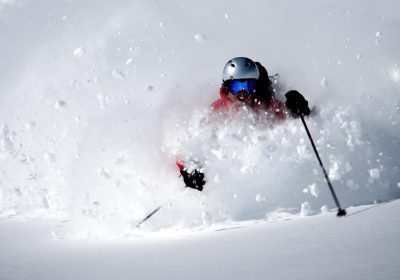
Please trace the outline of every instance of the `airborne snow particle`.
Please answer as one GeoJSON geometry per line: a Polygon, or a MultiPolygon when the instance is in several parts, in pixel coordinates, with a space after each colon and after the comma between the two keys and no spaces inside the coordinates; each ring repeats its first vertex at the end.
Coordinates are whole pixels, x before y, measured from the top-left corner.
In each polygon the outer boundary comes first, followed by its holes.
{"type": "Polygon", "coordinates": [[[149,92],[154,90],[154,86],[150,85],[149,84],[146,88],[147,92],[148,90],[149,92]]]}
{"type": "Polygon", "coordinates": [[[102,177],[106,179],[111,179],[111,175],[110,172],[103,167],[101,167],[98,173],[100,177],[102,177]]]}
{"type": "Polygon", "coordinates": [[[310,203],[307,201],[301,204],[301,210],[300,215],[303,216],[308,216],[310,214],[311,208],[310,203]]]}
{"type": "Polygon", "coordinates": [[[339,163],[336,161],[334,161],[331,166],[328,173],[329,174],[329,178],[331,178],[331,180],[340,180],[341,176],[342,175],[340,170],[339,163]]]}
{"type": "Polygon", "coordinates": [[[375,35],[375,36],[379,38],[380,37],[382,37],[382,33],[379,31],[377,31],[375,35]]]}
{"type": "Polygon", "coordinates": [[[130,58],[126,60],[126,65],[128,65],[132,63],[133,59],[131,58],[130,58]]]}
{"type": "Polygon", "coordinates": [[[400,82],[400,70],[397,66],[396,64],[390,71],[390,78],[395,82],[400,82]]]}
{"type": "Polygon", "coordinates": [[[212,149],[210,150],[213,155],[219,159],[222,159],[223,157],[223,153],[222,149],[214,150],[216,149],[212,149]]]}
{"type": "Polygon", "coordinates": [[[370,169],[369,172],[370,177],[375,179],[379,179],[380,177],[380,171],[377,169],[370,169]]]}
{"type": "Polygon", "coordinates": [[[101,109],[105,109],[107,107],[108,99],[108,95],[107,97],[104,93],[100,92],[99,94],[98,92],[97,99],[99,103],[99,105],[101,109]]]}
{"type": "Polygon", "coordinates": [[[32,131],[35,127],[36,126],[36,122],[34,121],[28,121],[30,122],[26,123],[25,128],[27,131],[32,131]]]}
{"type": "MultiPolygon", "coordinates": [[[[15,157],[17,153],[14,147],[13,137],[14,133],[11,131],[9,129],[7,125],[8,124],[3,124],[1,129],[0,132],[0,148],[4,151],[11,155],[11,156],[15,157]]],[[[1,152],[0,154],[1,156],[1,152]]]]}
{"type": "Polygon", "coordinates": [[[124,74],[122,72],[117,70],[113,70],[112,74],[113,78],[121,80],[124,80],[125,78],[124,74]]]}
{"type": "Polygon", "coordinates": [[[199,33],[194,36],[194,37],[197,43],[204,43],[206,40],[206,38],[204,34],[199,33]]]}
{"type": "Polygon", "coordinates": [[[54,163],[56,160],[56,155],[53,153],[45,153],[43,156],[44,159],[49,163],[54,163]]]}
{"type": "Polygon", "coordinates": [[[257,194],[255,199],[257,202],[266,201],[266,197],[262,195],[258,194],[257,194]]]}
{"type": "Polygon", "coordinates": [[[321,213],[324,214],[328,214],[330,211],[329,207],[327,205],[323,205],[320,209],[321,209],[321,213]]]}
{"type": "Polygon", "coordinates": [[[78,47],[80,48],[75,49],[74,54],[73,52],[74,56],[79,57],[83,56],[86,52],[86,50],[82,47],[78,47]]]}
{"type": "Polygon", "coordinates": [[[308,187],[310,194],[317,198],[319,195],[319,189],[318,187],[315,183],[308,186],[308,187]]]}
{"type": "Polygon", "coordinates": [[[328,84],[327,79],[326,77],[323,77],[320,83],[322,84],[320,85],[324,88],[327,88],[328,84]]]}
{"type": "Polygon", "coordinates": [[[56,102],[54,106],[55,109],[59,109],[63,107],[66,107],[67,103],[65,101],[61,100],[60,100],[56,102]]]}
{"type": "Polygon", "coordinates": [[[349,179],[348,181],[347,179],[346,185],[352,190],[357,190],[361,187],[351,179],[349,179]]]}
{"type": "Polygon", "coordinates": [[[400,188],[400,182],[397,184],[398,188],[400,188]]]}
{"type": "Polygon", "coordinates": [[[296,147],[298,155],[300,159],[306,159],[311,157],[311,153],[310,155],[308,147],[304,144],[301,144],[296,147]]]}

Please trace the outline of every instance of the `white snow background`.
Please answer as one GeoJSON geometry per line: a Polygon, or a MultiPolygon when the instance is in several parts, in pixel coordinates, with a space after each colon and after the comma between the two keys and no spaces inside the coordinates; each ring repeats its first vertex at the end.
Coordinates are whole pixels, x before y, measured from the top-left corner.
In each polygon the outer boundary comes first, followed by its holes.
{"type": "MultiPolygon", "coordinates": [[[[208,105],[218,97],[223,65],[234,56],[247,56],[262,63],[272,75],[280,73],[275,85],[281,95],[289,89],[297,89],[307,98],[314,112],[307,122],[343,208],[389,201],[400,197],[400,56],[399,3],[395,1],[254,1],[45,1],[0,1],[0,188],[1,244],[8,248],[1,256],[0,279],[93,279],[98,278],[136,279],[126,270],[144,273],[139,279],[164,279],[163,271],[171,277],[190,279],[259,279],[272,267],[262,265],[277,254],[290,267],[309,252],[329,242],[331,254],[321,259],[314,253],[310,257],[319,269],[313,271],[303,259],[299,270],[294,269],[301,279],[323,278],[336,257],[332,240],[320,237],[342,226],[344,231],[339,236],[329,235],[335,242],[370,229],[371,234],[356,244],[349,260],[357,269],[331,270],[332,279],[342,274],[359,279],[395,279],[399,276],[399,219],[389,211],[375,211],[377,216],[343,220],[334,219],[335,205],[300,120],[290,120],[281,125],[272,126],[268,121],[245,111],[225,119],[209,115],[208,105]],[[151,247],[151,252],[136,262],[143,270],[116,265],[106,274],[82,268],[73,273],[66,269],[76,255],[93,256],[93,247],[78,250],[75,238],[87,241],[112,239],[115,245],[99,251],[101,261],[90,264],[102,266],[107,260],[107,255],[118,256],[118,249],[127,246],[139,256],[151,247]],[[200,161],[208,183],[202,193],[185,188],[175,165],[175,154],[200,161]],[[376,244],[374,258],[367,261],[370,240],[379,240],[380,228],[385,230],[386,242],[376,244]],[[162,209],[138,230],[134,225],[160,204],[162,209]],[[251,225],[245,231],[215,235],[212,230],[251,225]],[[291,237],[296,233],[298,240],[309,241],[288,255],[280,250],[297,244],[291,237]],[[48,265],[47,269],[34,268],[35,261],[30,258],[43,248],[48,248],[37,261],[48,265]],[[70,255],[51,269],[53,250],[70,255]],[[44,245],[27,250],[20,235],[44,245]],[[182,272],[179,265],[194,252],[197,259],[182,272]],[[158,253],[160,249],[169,269],[154,268],[162,265],[161,259],[151,265],[158,253]],[[253,224],[292,219],[292,225],[267,223],[268,228],[253,224]],[[216,242],[225,253],[207,259],[216,242]],[[165,247],[171,235],[187,243],[165,247]],[[368,274],[375,260],[383,260],[377,274],[368,274]],[[222,271],[213,274],[211,268],[218,259],[222,261],[222,271]],[[184,239],[187,233],[206,232],[206,236],[184,239]],[[182,257],[170,257],[170,250],[182,250],[182,257]],[[22,263],[7,257],[7,253],[22,258],[22,263]],[[248,264],[241,268],[234,256],[248,264]],[[386,224],[378,214],[389,215],[386,224]],[[14,241],[20,253],[11,252],[14,241]],[[266,237],[271,244],[261,244],[266,237]],[[252,247],[243,240],[253,240],[252,247]],[[294,218],[315,215],[306,219],[294,218]]],[[[293,279],[290,269],[274,279],[293,279]]],[[[281,264],[271,269],[275,274],[286,269],[281,264]]],[[[124,249],[120,259],[130,255],[124,249]]],[[[398,202],[390,208],[398,210],[398,202]]]]}

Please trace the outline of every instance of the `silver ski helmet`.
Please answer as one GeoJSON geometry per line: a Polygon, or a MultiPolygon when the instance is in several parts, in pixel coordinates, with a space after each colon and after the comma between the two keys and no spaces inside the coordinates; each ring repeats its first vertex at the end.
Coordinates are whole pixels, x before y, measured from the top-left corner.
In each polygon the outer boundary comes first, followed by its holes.
{"type": "Polygon", "coordinates": [[[244,57],[235,57],[237,58],[233,58],[227,62],[223,70],[223,81],[225,82],[230,80],[247,79],[253,79],[258,80],[260,76],[260,74],[257,66],[254,61],[248,58],[244,57]]]}

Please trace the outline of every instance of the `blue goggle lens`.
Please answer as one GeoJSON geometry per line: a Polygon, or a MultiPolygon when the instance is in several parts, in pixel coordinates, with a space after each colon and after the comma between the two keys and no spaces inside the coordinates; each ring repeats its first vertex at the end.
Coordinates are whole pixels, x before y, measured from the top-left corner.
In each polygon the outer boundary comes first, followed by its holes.
{"type": "Polygon", "coordinates": [[[233,95],[237,95],[239,92],[243,91],[249,94],[253,93],[255,89],[255,84],[256,84],[255,80],[231,80],[229,84],[228,89],[233,95]]]}

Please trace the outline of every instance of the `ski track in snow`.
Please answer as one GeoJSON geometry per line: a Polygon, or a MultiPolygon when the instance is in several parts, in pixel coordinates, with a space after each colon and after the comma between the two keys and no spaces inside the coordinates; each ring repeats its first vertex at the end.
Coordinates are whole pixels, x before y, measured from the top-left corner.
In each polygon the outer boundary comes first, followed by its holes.
{"type": "Polygon", "coordinates": [[[0,28],[6,39],[0,48],[2,68],[0,82],[0,216],[25,218],[48,217],[69,219],[62,232],[72,238],[106,238],[123,235],[151,211],[163,204],[162,209],[143,225],[146,232],[171,229],[180,230],[254,220],[272,219],[281,215],[309,215],[335,211],[334,204],[300,120],[290,120],[281,125],[271,126],[266,116],[259,117],[245,110],[225,119],[209,114],[207,107],[218,95],[221,71],[226,59],[243,54],[263,63],[271,74],[280,73],[275,85],[279,95],[294,87],[303,93],[314,108],[314,114],[307,121],[343,207],[381,202],[400,197],[399,79],[397,27],[396,1],[387,1],[375,7],[374,1],[355,1],[347,4],[313,1],[304,6],[298,3],[273,3],[269,6],[250,0],[255,19],[247,26],[237,20],[249,4],[215,5],[211,0],[204,4],[181,1],[128,3],[119,0],[112,6],[105,2],[97,4],[95,14],[91,3],[80,4],[63,1],[56,3],[42,0],[39,6],[27,1],[0,1],[0,28]],[[176,154],[185,156],[194,166],[201,165],[207,176],[206,190],[201,193],[185,189],[174,164],[176,154]],[[293,18],[297,26],[285,22],[283,18],[293,18]]]}

